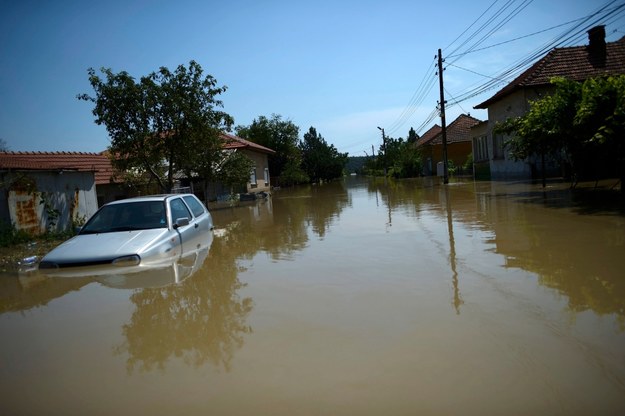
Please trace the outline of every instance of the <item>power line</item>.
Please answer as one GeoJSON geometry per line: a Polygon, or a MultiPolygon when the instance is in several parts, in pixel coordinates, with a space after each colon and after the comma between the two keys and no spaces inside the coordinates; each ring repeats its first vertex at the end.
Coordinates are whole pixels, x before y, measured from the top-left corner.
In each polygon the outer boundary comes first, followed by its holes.
{"type": "Polygon", "coordinates": [[[499,28],[503,23],[501,22],[507,22],[513,17],[517,15],[519,7],[529,4],[532,0],[523,0],[523,3],[504,18],[504,20],[497,23],[497,19],[508,9],[514,4],[514,0],[508,0],[501,8],[497,10],[493,16],[489,17],[487,21],[482,24],[479,28],[454,50],[446,54],[447,56],[456,54],[457,51],[470,42],[481,33],[485,30],[493,23],[495,23],[495,28],[490,31],[468,49],[476,48],[475,47],[494,32],[495,29],[499,28]]]}
{"type": "Polygon", "coordinates": [[[420,135],[421,135],[421,131],[429,125],[431,121],[432,121],[439,116],[439,109],[437,106],[428,116],[424,122],[415,129],[416,133],[420,135]]]}
{"type": "MultiPolygon", "coordinates": [[[[404,125],[406,121],[412,117],[418,108],[432,90],[436,84],[436,80],[435,76],[431,76],[431,72],[428,70],[403,111],[387,129],[389,134],[393,134],[404,125]]],[[[503,14],[514,5],[515,0],[509,0],[501,7],[495,11],[494,15],[488,18],[474,34],[469,37],[469,40],[487,28],[490,23],[495,22],[497,18],[503,14]]],[[[503,21],[496,24],[496,29],[500,27],[514,17],[524,8],[534,0],[523,0],[522,3],[506,15],[503,21]]],[[[450,44],[452,45],[466,33],[472,27],[476,24],[494,7],[498,0],[495,0],[477,19],[450,44]]],[[[482,42],[493,30],[478,40],[478,44],[482,42]]],[[[469,41],[467,39],[454,50],[459,49],[469,41]]]]}
{"type": "MultiPolygon", "coordinates": [[[[464,52],[460,54],[448,56],[447,59],[459,57],[464,56],[471,53],[479,52],[496,47],[500,46],[533,36],[543,33],[583,20],[583,18],[579,18],[568,22],[535,32],[512,39],[480,48],[464,52]]],[[[448,65],[452,65],[449,62],[448,65]]]]}
{"type": "MultiPolygon", "coordinates": [[[[514,0],[508,0],[500,8],[494,9],[499,0],[495,0],[487,9],[444,49],[449,48],[457,42],[475,26],[474,31],[446,56],[451,62],[445,62],[445,66],[452,66],[488,79],[488,81],[475,84],[459,94],[453,100],[452,107],[511,81],[551,49],[576,44],[583,38],[588,29],[600,23],[609,23],[617,21],[625,11],[625,3],[619,4],[613,7],[617,0],[610,1],[596,9],[589,15],[536,32],[499,43],[478,48],[497,31],[507,24],[531,4],[533,0],[523,0],[519,3],[514,0]],[[487,75],[455,65],[461,58],[469,54],[489,49],[560,28],[568,28],[540,46],[528,55],[522,57],[503,69],[496,75],[487,75]],[[482,19],[486,21],[476,27],[482,19]]],[[[423,78],[414,92],[405,108],[387,129],[390,136],[405,124],[414,114],[437,83],[429,65],[423,78]]],[[[438,114],[438,110],[434,109],[416,131],[420,131],[428,125],[438,114]]],[[[453,96],[447,91],[448,96],[453,96]]]]}
{"type": "MultiPolygon", "coordinates": [[[[571,28],[562,33],[555,38],[540,47],[528,56],[523,57],[505,69],[498,76],[487,76],[491,79],[485,83],[480,84],[479,86],[459,95],[458,102],[463,102],[493,88],[501,82],[506,82],[514,78],[524,70],[528,68],[534,61],[547,52],[555,47],[561,47],[573,44],[591,28],[603,21],[609,18],[611,21],[618,18],[618,15],[624,13],[625,3],[613,8],[607,9],[615,2],[612,1],[595,12],[583,18],[572,21],[573,22],[583,21],[583,26],[579,27],[571,28]]],[[[452,64],[448,64],[452,66],[457,66],[452,64]]]]}
{"type": "Polygon", "coordinates": [[[466,114],[468,113],[460,104],[460,103],[445,87],[444,89],[445,93],[450,97],[453,99],[453,100],[449,106],[447,107],[450,108],[451,108],[457,105],[461,108],[462,112],[466,114]]]}
{"type": "Polygon", "coordinates": [[[452,45],[459,39],[475,24],[495,5],[498,1],[499,0],[495,0],[475,21],[470,25],[455,39],[450,43],[447,47],[443,48],[444,50],[449,48],[452,45]]]}
{"type": "Polygon", "coordinates": [[[434,77],[431,68],[429,68],[422,80],[419,86],[402,112],[394,122],[388,127],[388,131],[391,136],[394,133],[415,113],[417,109],[423,102],[433,88],[436,82],[436,78],[434,77]]]}

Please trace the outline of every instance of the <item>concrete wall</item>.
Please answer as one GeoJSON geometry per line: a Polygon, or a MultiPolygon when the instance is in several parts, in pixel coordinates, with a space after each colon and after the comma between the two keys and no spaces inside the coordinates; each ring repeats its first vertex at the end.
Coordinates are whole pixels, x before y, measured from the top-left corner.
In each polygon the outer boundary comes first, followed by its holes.
{"type": "MultiPolygon", "coordinates": [[[[529,108],[526,91],[521,90],[515,92],[492,104],[488,109],[488,125],[487,130],[490,164],[490,173],[492,179],[516,179],[529,178],[531,174],[529,165],[523,161],[514,161],[510,156],[506,149],[501,157],[497,155],[496,146],[496,138],[493,132],[496,123],[525,114],[529,108]]],[[[508,140],[508,136],[502,136],[503,141],[508,140]]]]}
{"type": "Polygon", "coordinates": [[[9,216],[2,219],[12,224],[18,229],[24,230],[32,234],[39,234],[48,231],[63,231],[69,229],[72,223],[85,221],[97,210],[98,206],[96,197],[94,176],[92,172],[85,172],[65,171],[59,172],[37,171],[25,171],[21,172],[7,172],[1,175],[5,190],[0,203],[5,206],[4,212],[9,216]]]}
{"type": "MultiPolygon", "coordinates": [[[[423,173],[427,176],[437,174],[437,165],[443,162],[443,147],[441,143],[436,145],[425,145],[420,148],[422,161],[424,166],[423,173]],[[430,167],[430,160],[431,162],[431,170],[430,167]]],[[[467,160],[468,156],[472,150],[472,143],[468,141],[466,142],[461,142],[451,143],[447,145],[447,156],[448,162],[452,162],[460,171],[467,160]]]]}

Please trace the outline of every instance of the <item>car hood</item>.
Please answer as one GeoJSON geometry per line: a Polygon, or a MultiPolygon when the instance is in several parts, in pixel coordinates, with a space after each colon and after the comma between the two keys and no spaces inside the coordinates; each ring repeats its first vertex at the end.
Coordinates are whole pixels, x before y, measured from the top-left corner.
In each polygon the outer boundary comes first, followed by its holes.
{"type": "Polygon", "coordinates": [[[47,254],[42,260],[57,263],[91,262],[111,260],[118,257],[126,255],[139,254],[151,245],[153,241],[160,240],[162,235],[168,233],[168,229],[150,229],[148,230],[142,230],[106,233],[78,235],[63,243],[47,254]]]}

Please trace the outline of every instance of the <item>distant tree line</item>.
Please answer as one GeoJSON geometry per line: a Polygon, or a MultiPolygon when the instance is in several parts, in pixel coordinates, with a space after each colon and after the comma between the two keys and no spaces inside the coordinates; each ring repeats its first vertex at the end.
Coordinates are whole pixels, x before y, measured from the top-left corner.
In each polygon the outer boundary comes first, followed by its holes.
{"type": "Polygon", "coordinates": [[[423,168],[420,151],[416,147],[416,143],[418,136],[412,127],[408,133],[407,139],[384,136],[383,141],[378,150],[377,156],[373,154],[367,157],[363,169],[363,173],[376,176],[381,176],[385,175],[397,178],[417,177],[422,174],[423,168]]]}

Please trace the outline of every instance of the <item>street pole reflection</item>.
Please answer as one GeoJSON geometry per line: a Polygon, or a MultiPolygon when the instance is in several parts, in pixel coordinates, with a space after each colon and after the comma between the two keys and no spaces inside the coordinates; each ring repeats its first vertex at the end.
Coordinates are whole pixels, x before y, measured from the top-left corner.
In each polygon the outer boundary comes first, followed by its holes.
{"type": "Polygon", "coordinates": [[[449,188],[444,186],[445,198],[445,203],[447,216],[447,220],[450,250],[449,261],[452,273],[452,282],[454,294],[453,297],[453,304],[457,314],[460,315],[460,306],[464,303],[461,296],[459,288],[458,274],[456,264],[456,256],[452,217],[451,204],[449,196],[449,188]]]}

